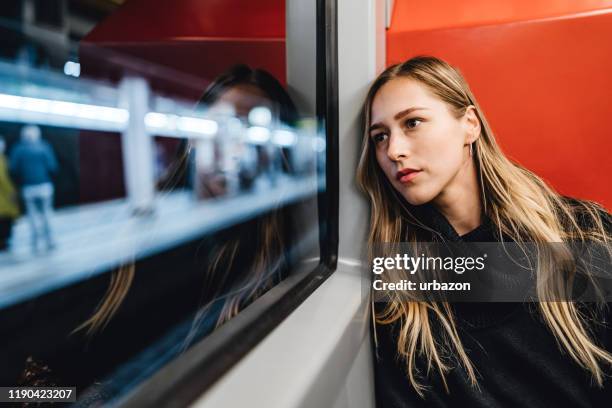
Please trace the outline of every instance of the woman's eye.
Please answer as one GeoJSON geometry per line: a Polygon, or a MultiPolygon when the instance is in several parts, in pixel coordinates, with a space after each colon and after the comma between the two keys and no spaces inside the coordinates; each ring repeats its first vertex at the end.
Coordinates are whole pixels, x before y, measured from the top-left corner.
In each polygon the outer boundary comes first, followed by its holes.
{"type": "Polygon", "coordinates": [[[411,129],[414,128],[419,125],[422,121],[421,119],[416,118],[412,118],[407,120],[406,119],[405,126],[411,129]]]}
{"type": "Polygon", "coordinates": [[[372,136],[373,141],[377,144],[385,140],[385,139],[387,135],[386,133],[379,133],[377,134],[372,136]]]}

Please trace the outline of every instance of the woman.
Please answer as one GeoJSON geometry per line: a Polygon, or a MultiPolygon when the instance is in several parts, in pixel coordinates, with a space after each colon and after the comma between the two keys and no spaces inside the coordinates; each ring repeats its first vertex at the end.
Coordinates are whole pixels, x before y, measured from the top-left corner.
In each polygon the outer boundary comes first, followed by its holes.
{"type": "Polygon", "coordinates": [[[385,303],[376,302],[374,310],[377,361],[376,372],[377,399],[381,407],[450,406],[490,407],[495,406],[601,406],[609,403],[611,390],[606,376],[610,373],[612,334],[604,324],[608,313],[592,305],[582,305],[556,297],[554,282],[556,258],[545,251],[547,243],[593,242],[608,246],[610,238],[610,215],[597,204],[562,197],[531,172],[506,158],[500,149],[475,98],[458,70],[434,57],[417,57],[386,69],[372,84],[365,103],[365,131],[357,173],[358,185],[369,197],[372,205],[369,244],[387,243],[516,241],[535,243],[541,250],[537,267],[538,294],[542,300],[536,304],[514,303],[458,303],[417,301],[403,293],[391,292],[385,303]]]}

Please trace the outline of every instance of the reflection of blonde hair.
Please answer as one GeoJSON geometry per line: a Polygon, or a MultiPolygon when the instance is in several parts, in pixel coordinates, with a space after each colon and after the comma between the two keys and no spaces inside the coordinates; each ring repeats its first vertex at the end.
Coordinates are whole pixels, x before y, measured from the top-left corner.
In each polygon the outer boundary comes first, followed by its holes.
{"type": "MultiPolygon", "coordinates": [[[[283,225],[282,215],[276,211],[257,220],[256,230],[258,246],[250,265],[243,265],[247,270],[247,277],[234,286],[232,295],[227,299],[215,325],[219,326],[236,315],[243,308],[271,288],[280,278],[280,274],[286,261],[283,251],[283,244],[279,238],[283,225]]],[[[208,276],[213,276],[228,271],[236,260],[236,255],[243,244],[240,239],[235,239],[223,246],[222,251],[215,255],[215,259],[208,272],[208,276]],[[228,249],[231,255],[227,254],[228,249]]]]}
{"type": "MultiPolygon", "coordinates": [[[[252,235],[245,237],[232,238],[218,246],[211,248],[210,261],[206,269],[204,287],[207,296],[204,304],[197,310],[190,330],[185,339],[184,346],[188,346],[196,337],[201,330],[200,326],[209,313],[213,313],[212,308],[216,302],[222,301],[222,307],[214,326],[216,328],[232,318],[241,310],[268,290],[281,279],[281,275],[287,264],[285,252],[289,237],[281,235],[285,227],[282,208],[275,207],[270,213],[257,218],[254,229],[248,232],[252,235]],[[257,242],[257,247],[253,254],[246,254],[246,242],[257,242]],[[246,265],[239,261],[253,255],[250,264],[246,265]],[[231,274],[241,268],[243,273],[238,276],[231,274]]],[[[90,336],[104,329],[119,309],[129,291],[135,275],[135,262],[128,262],[111,272],[109,287],[92,315],[75,329],[73,333],[83,330],[90,336]]],[[[171,175],[163,187],[170,189],[176,185],[176,174],[185,168],[179,164],[171,169],[171,175]]],[[[179,161],[186,161],[186,154],[179,161]]]]}
{"type": "Polygon", "coordinates": [[[249,230],[250,237],[232,238],[212,250],[212,259],[207,268],[204,285],[207,301],[198,310],[192,322],[190,330],[183,344],[183,348],[187,347],[204,332],[211,327],[203,326],[204,320],[210,316],[215,317],[214,328],[219,327],[234,317],[243,309],[267,291],[281,279],[288,262],[284,253],[287,242],[281,241],[279,234],[283,231],[284,221],[282,211],[275,209],[269,214],[262,216],[256,220],[253,230],[249,230]],[[248,247],[248,242],[256,242],[255,248],[251,248],[252,254],[248,247]],[[221,306],[218,314],[213,309],[219,302],[221,306]]]}
{"type": "MultiPolygon", "coordinates": [[[[484,211],[494,225],[498,236],[506,235],[517,242],[525,241],[534,242],[538,247],[538,291],[540,312],[559,345],[582,367],[590,372],[598,385],[602,386],[604,376],[600,363],[612,363],[612,355],[594,342],[590,335],[586,320],[573,302],[559,301],[567,287],[558,282],[572,282],[573,275],[566,279],[555,276],[558,256],[567,256],[568,250],[552,252],[543,244],[553,242],[567,243],[571,240],[598,242],[607,245],[610,238],[604,227],[601,214],[604,210],[595,203],[583,201],[571,204],[550,188],[538,176],[504,156],[477,102],[459,71],[441,60],[431,57],[417,57],[386,69],[372,84],[365,102],[365,127],[357,173],[358,186],[369,196],[371,203],[371,218],[369,244],[407,241],[415,245],[423,236],[423,230],[417,227],[418,221],[405,206],[392,206],[388,204],[398,200],[397,193],[386,179],[377,162],[374,148],[367,132],[371,124],[371,108],[374,97],[383,85],[397,77],[410,78],[424,85],[435,95],[447,104],[458,118],[463,116],[469,106],[474,106],[481,125],[481,135],[474,144],[474,159],[478,174],[484,211]]],[[[416,379],[415,357],[422,353],[426,358],[428,370],[435,366],[448,392],[445,375],[451,369],[444,351],[452,350],[465,369],[473,386],[477,386],[475,371],[460,340],[450,306],[447,302],[421,302],[412,300],[395,292],[383,312],[375,316],[375,323],[388,324],[399,321],[401,325],[397,346],[399,355],[406,360],[409,379],[416,391],[423,397],[424,386],[416,379]],[[437,320],[443,332],[438,338],[434,336],[432,317],[437,320]]]]}
{"type": "MultiPolygon", "coordinates": [[[[261,216],[257,219],[254,231],[248,231],[253,236],[233,238],[219,246],[211,249],[210,262],[206,269],[204,289],[207,296],[206,302],[196,312],[190,331],[186,337],[185,346],[189,345],[201,330],[202,321],[212,310],[217,301],[222,301],[222,307],[215,323],[216,328],[233,317],[241,310],[264,293],[280,280],[287,261],[285,254],[289,238],[286,234],[281,235],[285,227],[284,212],[279,202],[270,213],[261,216]],[[258,243],[250,265],[244,265],[235,261],[245,256],[244,251],[246,241],[254,241],[258,243]],[[236,281],[237,276],[232,276],[233,266],[243,269],[243,274],[237,277],[242,280],[236,281]],[[219,288],[225,283],[229,288],[219,288]]],[[[200,100],[200,104],[209,107],[228,89],[243,84],[247,84],[260,88],[270,99],[278,109],[279,119],[284,123],[294,125],[298,115],[295,105],[281,84],[269,72],[240,64],[219,75],[209,86],[200,100]]],[[[135,273],[135,264],[131,262],[121,266],[112,272],[108,289],[91,317],[76,328],[73,333],[84,329],[90,336],[105,328],[119,309],[130,289],[135,273]]],[[[187,175],[189,156],[194,145],[190,142],[185,145],[185,149],[169,167],[166,178],[160,186],[160,190],[171,190],[187,175]]],[[[283,166],[290,168],[287,152],[281,149],[279,153],[283,166]]]]}
{"type": "Polygon", "coordinates": [[[115,271],[111,272],[110,283],[104,296],[98,305],[93,315],[75,329],[72,333],[86,329],[87,335],[92,335],[104,329],[118,310],[130,288],[135,274],[135,266],[133,262],[121,266],[115,271]]]}
{"type": "MultiPolygon", "coordinates": [[[[233,238],[217,247],[211,249],[210,262],[206,268],[204,287],[206,293],[205,302],[196,312],[183,344],[183,348],[187,347],[203,333],[212,328],[217,328],[238,314],[241,310],[268,290],[280,280],[288,262],[284,252],[287,242],[281,241],[280,236],[284,228],[283,212],[276,208],[269,214],[264,215],[257,219],[254,231],[249,231],[252,235],[248,237],[233,238]],[[246,254],[245,242],[258,242],[253,257],[247,265],[242,260],[250,254],[246,254]],[[204,319],[217,313],[213,307],[220,301],[222,305],[213,327],[203,325],[204,319]],[[241,269],[241,274],[234,274],[241,269]]],[[[73,333],[84,330],[88,336],[94,335],[105,328],[119,309],[130,289],[135,275],[135,262],[128,262],[111,273],[109,286],[93,314],[76,328],[73,333]]]]}

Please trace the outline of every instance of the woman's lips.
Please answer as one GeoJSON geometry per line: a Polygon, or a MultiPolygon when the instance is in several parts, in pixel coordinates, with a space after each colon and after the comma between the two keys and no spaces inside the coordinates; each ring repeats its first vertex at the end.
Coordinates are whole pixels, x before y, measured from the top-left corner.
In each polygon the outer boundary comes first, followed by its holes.
{"type": "Polygon", "coordinates": [[[400,171],[396,173],[396,179],[402,183],[407,183],[413,180],[421,171],[422,170],[409,169],[405,169],[400,171]]]}

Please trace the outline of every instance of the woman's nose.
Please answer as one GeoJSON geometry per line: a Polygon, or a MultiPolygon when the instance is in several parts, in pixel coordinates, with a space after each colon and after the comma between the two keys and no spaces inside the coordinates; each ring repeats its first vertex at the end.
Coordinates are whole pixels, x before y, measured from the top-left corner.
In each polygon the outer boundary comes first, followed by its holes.
{"type": "Polygon", "coordinates": [[[392,132],[389,136],[389,140],[387,152],[388,157],[393,161],[396,161],[400,159],[405,158],[409,155],[409,143],[403,135],[396,132],[392,132]]]}

